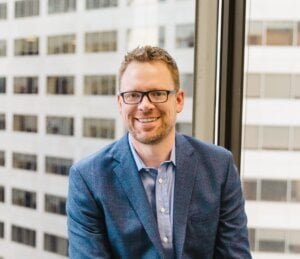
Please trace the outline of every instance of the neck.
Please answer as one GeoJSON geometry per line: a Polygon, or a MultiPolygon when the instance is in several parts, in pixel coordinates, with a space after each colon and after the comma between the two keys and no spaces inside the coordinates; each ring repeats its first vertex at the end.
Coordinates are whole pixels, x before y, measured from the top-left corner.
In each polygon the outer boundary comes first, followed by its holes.
{"type": "Polygon", "coordinates": [[[138,154],[145,165],[145,166],[150,167],[158,168],[163,161],[169,160],[175,139],[175,131],[174,133],[169,135],[165,139],[158,143],[154,144],[144,144],[139,142],[132,137],[132,144],[138,154]]]}

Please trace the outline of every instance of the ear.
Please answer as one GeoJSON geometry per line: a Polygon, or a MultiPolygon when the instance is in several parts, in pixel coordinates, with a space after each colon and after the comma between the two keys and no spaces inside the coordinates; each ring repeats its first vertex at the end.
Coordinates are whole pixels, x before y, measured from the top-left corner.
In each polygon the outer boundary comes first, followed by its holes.
{"type": "Polygon", "coordinates": [[[176,112],[179,113],[183,110],[184,104],[184,91],[180,89],[179,89],[177,93],[176,94],[176,112]]]}

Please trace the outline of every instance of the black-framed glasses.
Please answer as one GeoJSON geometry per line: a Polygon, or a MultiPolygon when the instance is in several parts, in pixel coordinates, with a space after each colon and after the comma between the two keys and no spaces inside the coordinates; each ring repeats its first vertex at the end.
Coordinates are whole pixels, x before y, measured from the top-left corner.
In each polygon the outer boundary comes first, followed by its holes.
{"type": "Polygon", "coordinates": [[[163,103],[167,101],[168,99],[169,94],[177,93],[176,92],[176,90],[153,90],[145,92],[137,91],[129,91],[120,93],[120,95],[125,103],[128,104],[137,104],[141,103],[145,95],[146,97],[147,95],[148,100],[153,103],[163,103]]]}

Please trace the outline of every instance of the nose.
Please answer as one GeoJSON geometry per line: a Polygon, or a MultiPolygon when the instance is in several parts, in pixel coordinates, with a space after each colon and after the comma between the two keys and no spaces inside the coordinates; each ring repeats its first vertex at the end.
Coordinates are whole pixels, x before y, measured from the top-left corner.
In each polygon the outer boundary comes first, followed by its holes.
{"type": "Polygon", "coordinates": [[[153,108],[154,106],[152,102],[150,100],[148,96],[149,95],[144,94],[146,95],[143,95],[142,99],[139,104],[139,106],[138,104],[139,109],[144,110],[148,110],[153,108]]]}

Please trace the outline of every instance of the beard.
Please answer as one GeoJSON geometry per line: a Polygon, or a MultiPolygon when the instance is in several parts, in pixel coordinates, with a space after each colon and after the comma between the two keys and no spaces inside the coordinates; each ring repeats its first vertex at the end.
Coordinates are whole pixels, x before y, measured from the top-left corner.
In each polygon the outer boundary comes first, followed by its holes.
{"type": "Polygon", "coordinates": [[[153,145],[157,144],[161,142],[171,133],[173,129],[175,124],[163,122],[163,124],[157,129],[153,132],[149,131],[150,132],[139,130],[141,129],[136,129],[133,124],[128,124],[127,127],[128,131],[132,136],[135,140],[143,144],[152,145],[153,145]]]}

